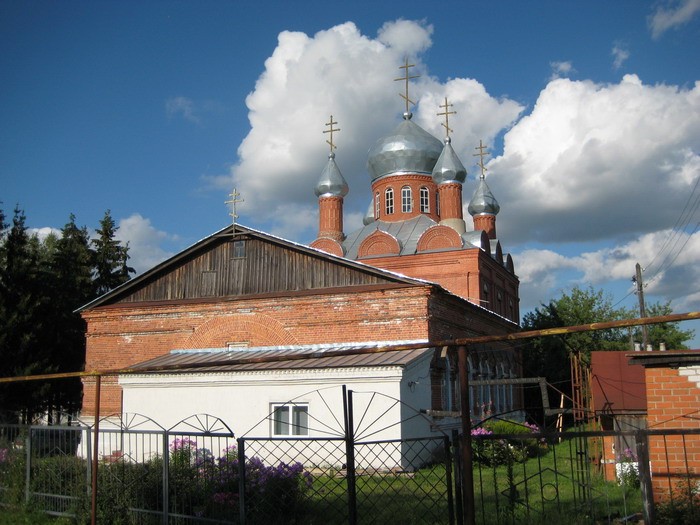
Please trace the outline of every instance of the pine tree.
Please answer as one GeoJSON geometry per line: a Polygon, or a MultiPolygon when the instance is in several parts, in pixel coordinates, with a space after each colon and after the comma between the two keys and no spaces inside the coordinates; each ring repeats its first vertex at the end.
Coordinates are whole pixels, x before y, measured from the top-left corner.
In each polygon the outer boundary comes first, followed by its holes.
{"type": "MultiPolygon", "coordinates": [[[[3,237],[0,251],[0,376],[7,377],[37,374],[50,371],[50,354],[44,334],[47,323],[47,307],[50,303],[39,267],[41,245],[30,238],[26,232],[24,212],[16,206],[11,227],[3,237]]],[[[0,392],[0,419],[16,420],[18,414],[25,423],[43,410],[47,385],[42,383],[25,383],[4,384],[0,392]]]]}
{"type": "Polygon", "coordinates": [[[94,248],[95,282],[96,292],[98,296],[105,293],[129,280],[131,274],[135,273],[134,269],[128,266],[128,243],[124,246],[114,238],[118,229],[111,215],[108,209],[100,223],[100,227],[97,231],[97,237],[91,241],[94,248]]]}

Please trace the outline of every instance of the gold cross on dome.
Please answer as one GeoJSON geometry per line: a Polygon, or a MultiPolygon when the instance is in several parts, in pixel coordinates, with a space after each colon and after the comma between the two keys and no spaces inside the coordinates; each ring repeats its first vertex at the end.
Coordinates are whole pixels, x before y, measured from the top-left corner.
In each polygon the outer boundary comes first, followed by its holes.
{"type": "Polygon", "coordinates": [[[324,134],[329,132],[330,138],[325,141],[330,145],[330,150],[331,154],[336,147],[337,148],[333,141],[333,132],[339,132],[341,129],[333,127],[339,123],[334,121],[332,115],[330,115],[330,121],[324,125],[330,129],[328,129],[323,131],[324,134]]]}
{"type": "Polygon", "coordinates": [[[234,188],[231,194],[228,194],[231,198],[224,203],[231,206],[231,211],[229,214],[232,218],[232,234],[235,235],[235,228],[236,220],[239,216],[236,212],[236,205],[239,203],[244,202],[244,199],[238,199],[242,195],[234,188]]]}
{"type": "Polygon", "coordinates": [[[412,76],[409,75],[409,68],[416,66],[408,63],[408,58],[405,58],[405,62],[403,66],[399,66],[399,69],[404,69],[404,76],[399,78],[394,79],[394,81],[405,81],[405,93],[398,93],[405,101],[406,109],[406,113],[410,112],[409,111],[409,104],[414,104],[416,103],[409,98],[409,79],[420,78],[420,75],[416,75],[412,76]]]}
{"type": "Polygon", "coordinates": [[[453,106],[453,104],[449,104],[446,96],[443,103],[445,104],[438,106],[443,109],[444,107],[445,111],[437,114],[439,116],[445,116],[445,122],[440,124],[446,129],[446,136],[448,137],[453,130],[449,127],[449,115],[452,114],[452,115],[456,114],[456,111],[449,111],[449,108],[453,106]]]}
{"type": "Polygon", "coordinates": [[[489,155],[489,153],[485,151],[486,147],[482,142],[481,138],[478,146],[474,148],[480,152],[473,154],[473,156],[477,156],[481,158],[478,165],[481,169],[481,173],[480,178],[483,179],[485,178],[485,173],[487,170],[484,164],[484,157],[489,155]]]}

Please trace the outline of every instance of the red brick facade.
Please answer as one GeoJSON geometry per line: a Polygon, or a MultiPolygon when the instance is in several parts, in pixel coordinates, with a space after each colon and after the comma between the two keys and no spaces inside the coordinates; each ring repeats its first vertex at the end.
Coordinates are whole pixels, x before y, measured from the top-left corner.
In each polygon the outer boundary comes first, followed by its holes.
{"type": "MultiPolygon", "coordinates": [[[[646,372],[648,428],[653,430],[672,429],[700,429],[700,419],[697,414],[700,407],[700,384],[689,374],[684,374],[684,368],[647,368],[646,372]]],[[[700,481],[700,435],[670,435],[666,436],[649,436],[649,453],[652,472],[652,482],[655,499],[663,499],[672,490],[677,490],[679,484],[687,483],[688,473],[696,482],[700,481]]],[[[696,376],[700,375],[700,367],[694,367],[696,376]]]]}

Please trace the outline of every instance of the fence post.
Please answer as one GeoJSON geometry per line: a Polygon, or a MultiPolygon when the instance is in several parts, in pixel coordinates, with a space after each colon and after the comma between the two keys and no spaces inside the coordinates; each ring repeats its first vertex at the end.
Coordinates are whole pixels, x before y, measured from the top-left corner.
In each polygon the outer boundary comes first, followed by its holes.
{"type": "Polygon", "coordinates": [[[28,426],[27,436],[25,440],[25,450],[26,454],[25,471],[25,503],[29,505],[30,498],[31,474],[32,444],[32,440],[31,436],[32,432],[32,427],[28,426]]]}
{"type": "Polygon", "coordinates": [[[462,496],[462,481],[461,452],[459,442],[459,433],[455,428],[452,432],[452,445],[454,448],[453,456],[455,465],[454,473],[455,485],[455,493],[457,494],[456,503],[456,514],[458,523],[463,523],[462,496]]]}
{"type": "Polygon", "coordinates": [[[449,521],[450,525],[454,525],[454,504],[452,488],[452,466],[451,443],[449,436],[445,436],[443,440],[443,444],[445,452],[445,460],[446,478],[448,505],[449,521]]]}
{"type": "Polygon", "coordinates": [[[654,500],[648,448],[648,436],[646,430],[637,430],[635,433],[635,440],[638,464],[638,473],[640,481],[640,486],[643,505],[643,515],[645,523],[654,523],[655,515],[654,500]]]}
{"type": "Polygon", "coordinates": [[[169,521],[169,434],[167,430],[163,432],[162,442],[163,452],[163,470],[162,474],[163,480],[163,488],[162,492],[163,500],[163,506],[162,521],[163,525],[168,525],[169,521]]]}
{"type": "Polygon", "coordinates": [[[467,366],[467,350],[465,346],[458,346],[458,366],[460,389],[461,421],[462,437],[461,443],[462,477],[462,487],[463,513],[464,523],[468,525],[475,525],[475,502],[473,480],[473,463],[471,441],[471,421],[470,414],[469,381],[467,366]]]}
{"type": "Polygon", "coordinates": [[[348,490],[348,512],[349,510],[348,521],[349,525],[356,525],[357,521],[355,456],[354,451],[354,428],[352,390],[347,390],[347,386],[343,385],[344,416],[345,424],[346,460],[346,475],[348,490]]]}
{"type": "Polygon", "coordinates": [[[245,467],[246,463],[245,448],[245,442],[244,438],[237,438],[238,450],[238,455],[239,493],[239,525],[245,525],[246,521],[246,507],[245,496],[246,478],[245,474],[246,470],[245,467]]]}

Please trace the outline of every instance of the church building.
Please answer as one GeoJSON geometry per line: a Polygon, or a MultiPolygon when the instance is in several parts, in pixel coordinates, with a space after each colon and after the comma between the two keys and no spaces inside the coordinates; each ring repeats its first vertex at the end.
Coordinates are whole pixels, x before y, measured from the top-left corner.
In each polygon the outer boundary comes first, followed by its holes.
{"type": "MultiPolygon", "coordinates": [[[[348,385],[356,390],[376,392],[401,403],[376,413],[407,422],[406,407],[416,411],[453,411],[458,409],[456,360],[446,349],[430,347],[430,342],[483,335],[507,334],[519,330],[518,281],[511,256],[504,253],[495,231],[499,205],[485,181],[484,148],[479,146],[481,173],[467,208],[473,223],[468,225],[463,216],[463,188],[468,176],[450,142],[447,99],[444,106],[446,137],[442,142],[413,122],[408,107],[395,131],[378,139],[367,155],[372,197],[362,228],[346,234],[343,228],[343,199],[350,190],[335,160],[332,116],[330,123],[330,155],[315,190],[319,208],[319,234],[309,247],[233,223],[83,307],[80,311],[87,324],[86,370],[132,369],[130,373],[102,378],[99,417],[140,412],[167,428],[195,413],[209,413],[233,422],[237,436],[249,431],[274,436],[314,434],[310,420],[326,417],[336,401],[315,401],[315,394],[331,386],[348,385]],[[392,346],[398,349],[381,353],[370,350],[392,346]],[[401,350],[400,346],[419,344],[424,348],[401,350]]],[[[469,374],[480,385],[472,388],[471,411],[476,419],[492,413],[516,414],[522,403],[518,389],[502,380],[521,376],[517,352],[502,342],[470,348],[469,374]]],[[[383,431],[384,438],[416,436],[446,423],[435,420],[419,424],[414,421],[383,431]]],[[[96,416],[95,378],[84,378],[83,420],[96,416]]]]}

